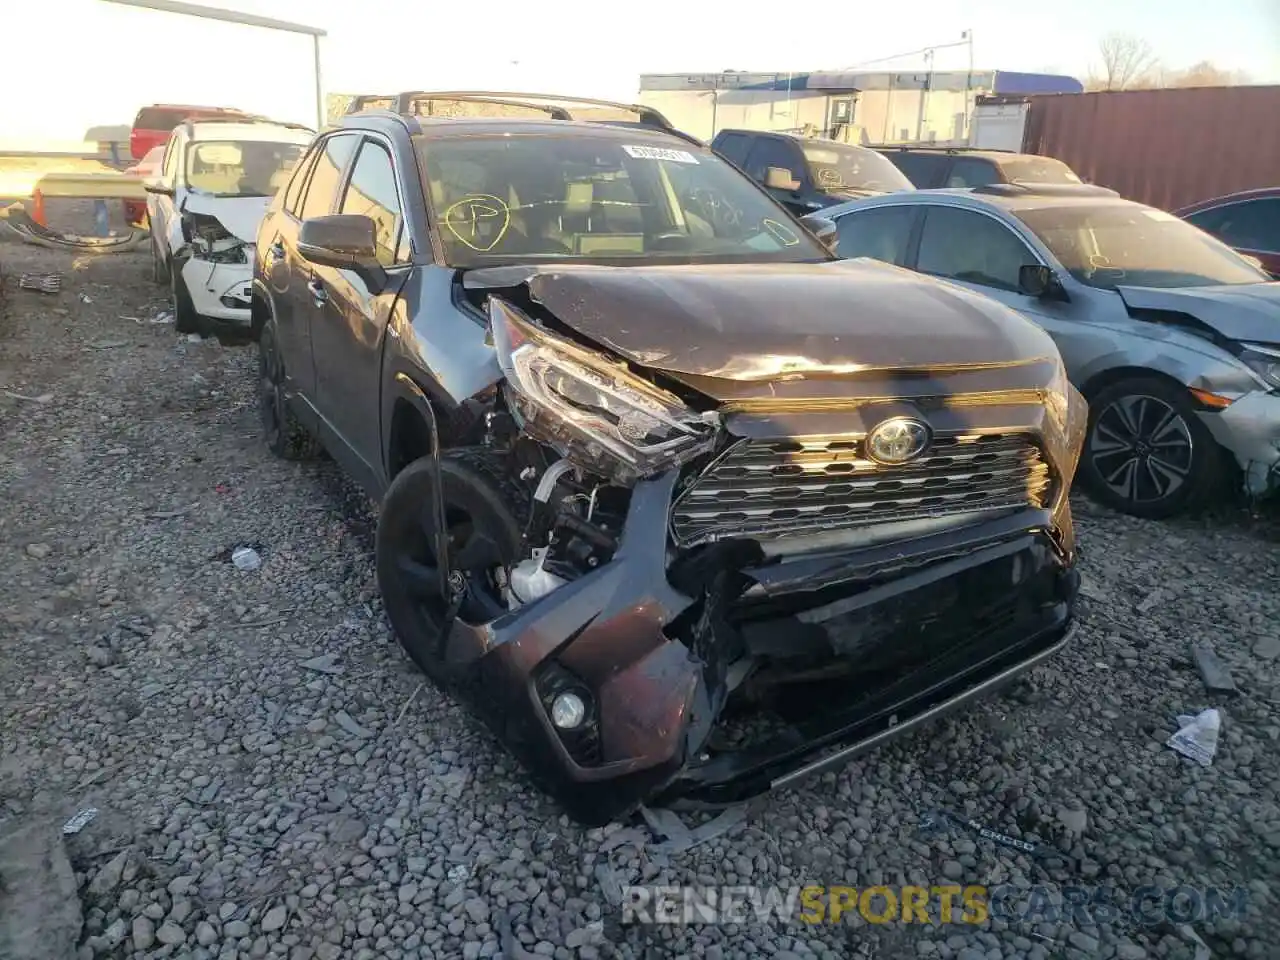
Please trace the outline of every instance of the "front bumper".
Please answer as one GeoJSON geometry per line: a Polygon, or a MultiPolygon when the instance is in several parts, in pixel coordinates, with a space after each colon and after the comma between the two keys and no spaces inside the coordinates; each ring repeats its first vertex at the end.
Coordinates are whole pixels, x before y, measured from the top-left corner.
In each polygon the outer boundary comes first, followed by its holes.
{"type": "Polygon", "coordinates": [[[220,321],[228,326],[249,328],[251,317],[252,252],[249,251],[249,263],[214,263],[194,257],[188,258],[181,267],[183,278],[197,314],[209,320],[220,321]]]}
{"type": "Polygon", "coordinates": [[[454,624],[445,652],[457,686],[540,784],[580,822],[606,823],[647,800],[685,798],[717,803],[741,800],[847,759],[1006,682],[1059,650],[1069,637],[1078,580],[1069,554],[1058,545],[1071,542],[1068,529],[1052,532],[1048,510],[1026,510],[909,541],[797,558],[735,572],[730,563],[711,564],[696,589],[681,577],[682,593],[670,584],[666,522],[676,481],[675,472],[637,485],[614,559],[543,598],[485,625],[454,624]],[[730,664],[773,644],[777,653],[802,641],[830,645],[830,658],[856,658],[859,671],[834,690],[825,686],[820,709],[800,710],[777,737],[749,747],[718,749],[713,734],[728,700],[730,664]],[[587,693],[591,708],[590,743],[560,736],[547,717],[548,685],[566,680],[587,693]],[[724,584],[740,575],[743,581],[731,592],[724,584]]]}
{"type": "Polygon", "coordinates": [[[1247,492],[1254,496],[1263,496],[1280,490],[1280,394],[1255,391],[1244,396],[1222,410],[1202,413],[1201,418],[1219,444],[1233,455],[1243,472],[1247,492]]]}

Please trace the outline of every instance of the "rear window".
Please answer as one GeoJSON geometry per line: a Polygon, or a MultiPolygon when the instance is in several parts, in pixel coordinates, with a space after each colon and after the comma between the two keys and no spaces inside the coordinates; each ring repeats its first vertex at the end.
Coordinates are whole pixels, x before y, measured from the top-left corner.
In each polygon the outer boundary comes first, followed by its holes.
{"type": "Polygon", "coordinates": [[[896,167],[918,188],[924,189],[937,187],[941,185],[943,173],[951,159],[946,155],[890,151],[885,154],[896,167]]]}
{"type": "Polygon", "coordinates": [[[1082,180],[1068,165],[1054,158],[1029,156],[1015,159],[999,160],[999,166],[1009,182],[1020,183],[1079,184],[1082,180]]]}
{"type": "Polygon", "coordinates": [[[171,131],[180,124],[186,117],[186,112],[177,110],[160,108],[145,108],[140,110],[134,123],[134,129],[161,131],[171,131]]]}

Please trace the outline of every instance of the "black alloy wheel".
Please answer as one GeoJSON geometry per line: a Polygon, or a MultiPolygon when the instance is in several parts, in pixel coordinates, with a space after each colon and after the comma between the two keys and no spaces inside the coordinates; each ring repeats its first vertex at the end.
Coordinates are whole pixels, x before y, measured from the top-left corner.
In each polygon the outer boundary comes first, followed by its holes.
{"type": "Polygon", "coordinates": [[[319,444],[297,419],[288,405],[284,362],[279,350],[274,324],[268,323],[263,327],[259,341],[258,405],[264,440],[272,453],[283,459],[296,460],[309,459],[320,454],[319,444]]]}
{"type": "Polygon", "coordinates": [[[1102,390],[1091,402],[1089,429],[1082,465],[1082,475],[1097,498],[1122,512],[1149,519],[1166,518],[1198,506],[1213,486],[1219,455],[1217,445],[1196,412],[1185,389],[1157,379],[1142,378],[1116,384],[1102,390]]]}
{"type": "Polygon", "coordinates": [[[448,569],[442,579],[437,550],[433,472],[429,457],[414,461],[397,475],[380,506],[376,550],[377,575],[387,614],[399,641],[413,660],[440,687],[449,687],[453,673],[445,659],[445,633],[453,620],[476,624],[491,621],[505,612],[500,579],[519,552],[521,533],[519,521],[508,506],[519,494],[505,485],[489,451],[455,450],[441,455],[440,474],[444,503],[448,569]]]}

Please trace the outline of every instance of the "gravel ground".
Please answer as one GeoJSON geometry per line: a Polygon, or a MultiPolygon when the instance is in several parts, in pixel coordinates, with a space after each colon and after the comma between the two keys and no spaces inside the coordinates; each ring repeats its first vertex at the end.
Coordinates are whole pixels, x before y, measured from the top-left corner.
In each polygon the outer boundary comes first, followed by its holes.
{"type": "Polygon", "coordinates": [[[1216,956],[1274,957],[1279,815],[1280,552],[1272,521],[1234,515],[1160,525],[1114,516],[1080,498],[1076,506],[1085,582],[1081,633],[1073,648],[1009,692],[799,788],[761,799],[729,832],[682,854],[659,854],[636,824],[581,830],[536,792],[467,713],[426,686],[390,637],[373,580],[370,507],[329,461],[295,466],[272,459],[261,444],[252,393],[253,349],[187,341],[167,326],[139,323],[158,308],[144,253],[85,260],[4,241],[8,305],[0,332],[0,830],[96,807],[99,817],[66,842],[84,914],[80,956],[356,958],[738,956],[1006,958],[1059,956],[1194,957],[1195,948],[1171,925],[1043,923],[666,926],[621,925],[608,882],[760,884],[1032,883],[1248,887],[1248,917],[1193,924],[1216,956]],[[1179,714],[1219,705],[1225,730],[1212,768],[1200,768],[1164,747],[1179,714]],[[942,804],[1005,833],[1066,851],[1062,860],[1035,859],[963,831],[920,833],[921,815],[942,804]],[[1189,658],[1189,642],[1211,640],[1243,690],[1235,699],[1209,696],[1189,658]],[[17,272],[60,269],[68,280],[56,297],[16,290],[17,272]],[[226,560],[243,543],[261,550],[262,569],[242,572],[226,560]]]}

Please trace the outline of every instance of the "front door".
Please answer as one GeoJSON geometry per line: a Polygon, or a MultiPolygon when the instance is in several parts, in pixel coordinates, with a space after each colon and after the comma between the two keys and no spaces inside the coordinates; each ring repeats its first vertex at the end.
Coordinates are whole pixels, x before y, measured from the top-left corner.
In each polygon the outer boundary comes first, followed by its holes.
{"type": "Polygon", "coordinates": [[[388,274],[384,287],[372,290],[355,271],[315,265],[307,294],[312,307],[311,340],[321,413],[359,461],[351,466],[373,480],[373,489],[381,470],[380,390],[381,361],[388,316],[409,269],[410,256],[403,226],[401,195],[390,151],[382,141],[369,138],[362,142],[336,212],[370,217],[375,223],[378,263],[388,274]]]}

